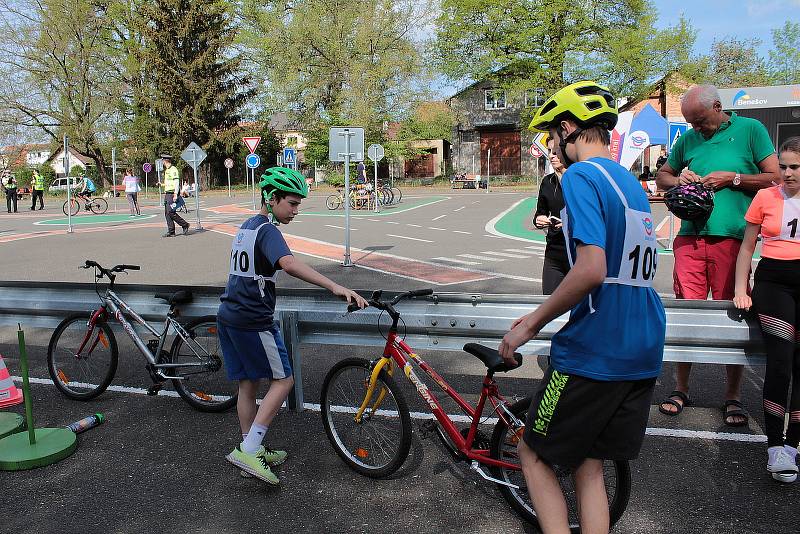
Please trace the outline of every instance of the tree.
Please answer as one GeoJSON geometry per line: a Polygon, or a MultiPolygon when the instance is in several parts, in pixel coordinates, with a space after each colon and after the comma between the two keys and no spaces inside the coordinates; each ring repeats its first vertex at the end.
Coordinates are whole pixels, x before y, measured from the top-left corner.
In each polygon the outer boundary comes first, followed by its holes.
{"type": "Polygon", "coordinates": [[[786,21],[782,27],[772,30],[773,49],[769,50],[769,70],[774,83],[781,84],[800,84],[800,23],[786,21]]]}
{"type": "Polygon", "coordinates": [[[694,32],[684,19],[674,27],[658,31],[654,26],[656,11],[647,0],[590,0],[579,2],[572,0],[443,0],[434,43],[434,62],[453,81],[493,79],[513,95],[521,96],[526,90],[543,89],[548,95],[567,83],[588,78],[607,84],[619,95],[633,97],[644,94],[652,81],[675,69],[688,58],[695,38],[694,32]]]}
{"type": "Polygon", "coordinates": [[[248,76],[241,70],[242,59],[233,46],[237,33],[231,4],[223,0],[154,0],[137,3],[132,21],[133,31],[141,35],[141,45],[131,47],[136,59],[131,62],[131,79],[144,80],[133,101],[134,120],[132,129],[136,142],[160,151],[180,152],[192,140],[205,148],[214,174],[221,175],[226,134],[240,122],[242,109],[254,92],[248,76]]]}
{"type": "Polygon", "coordinates": [[[333,123],[359,125],[366,128],[368,139],[381,139],[383,123],[407,108],[422,91],[414,88],[421,70],[421,57],[411,37],[419,12],[419,3],[411,0],[299,0],[292,2],[273,0],[243,0],[241,14],[244,21],[243,44],[249,51],[250,61],[258,66],[263,81],[263,101],[266,112],[289,111],[294,119],[310,130],[320,130],[333,123]]]}
{"type": "Polygon", "coordinates": [[[410,117],[403,122],[398,135],[399,139],[407,141],[414,140],[420,140],[441,139],[450,140],[456,120],[453,112],[444,102],[425,102],[417,105],[410,117]]]}
{"type": "Polygon", "coordinates": [[[715,39],[712,45],[710,54],[700,59],[700,63],[703,67],[699,73],[700,81],[712,84],[720,88],[735,87],[761,86],[770,84],[770,77],[764,59],[759,55],[757,48],[760,44],[759,39],[739,39],[735,37],[727,36],[719,39],[715,39]]]}
{"type": "Polygon", "coordinates": [[[103,150],[111,124],[118,120],[117,110],[118,86],[114,82],[112,60],[109,50],[110,27],[98,3],[88,0],[1,0],[0,7],[0,74],[5,81],[0,88],[0,122],[41,131],[57,142],[66,134],[73,149],[94,162],[103,181],[107,181],[106,160],[103,150]]]}

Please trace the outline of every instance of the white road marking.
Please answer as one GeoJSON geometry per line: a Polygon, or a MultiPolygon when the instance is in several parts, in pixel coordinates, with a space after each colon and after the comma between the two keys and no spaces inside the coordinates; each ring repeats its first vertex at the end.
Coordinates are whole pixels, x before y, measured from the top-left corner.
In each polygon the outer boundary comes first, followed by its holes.
{"type": "MultiPolygon", "coordinates": [[[[327,224],[324,225],[324,226],[337,229],[344,230],[345,230],[345,227],[327,224]]],[[[352,228],[351,226],[350,230],[353,231],[358,231],[358,229],[356,228],[352,228]]]]}
{"type": "Polygon", "coordinates": [[[422,227],[421,225],[413,224],[408,223],[407,226],[412,227],[420,228],[422,227]]]}
{"type": "Polygon", "coordinates": [[[508,248],[503,250],[510,252],[514,252],[531,255],[537,255],[541,253],[541,251],[537,251],[521,249],[508,248]]]}
{"type": "Polygon", "coordinates": [[[436,227],[427,227],[428,229],[433,230],[445,231],[448,229],[436,227]]]}
{"type": "Polygon", "coordinates": [[[443,214],[443,215],[438,216],[432,219],[432,221],[434,221],[438,220],[447,216],[447,214],[443,214]]]}
{"type": "Polygon", "coordinates": [[[463,206],[453,210],[455,212],[461,211],[461,210],[465,209],[466,206],[463,206]]]}
{"type": "Polygon", "coordinates": [[[386,222],[388,224],[393,224],[397,225],[401,223],[393,221],[383,221],[386,222]]]}
{"type": "Polygon", "coordinates": [[[453,230],[454,233],[456,233],[468,235],[472,235],[471,232],[457,230],[453,230]]]}
{"type": "Polygon", "coordinates": [[[371,218],[367,218],[366,220],[373,222],[383,222],[382,220],[371,218]]]}
{"type": "Polygon", "coordinates": [[[434,241],[430,240],[423,239],[406,236],[403,236],[391,234],[386,234],[387,236],[392,237],[422,242],[429,243],[434,243],[434,241]]]}
{"type": "Polygon", "coordinates": [[[479,254],[486,254],[495,256],[499,256],[508,258],[512,258],[523,259],[530,257],[518,254],[514,254],[502,252],[487,251],[483,251],[479,254]]]}
{"type": "Polygon", "coordinates": [[[497,235],[485,234],[484,233],[484,237],[488,237],[498,239],[503,239],[503,237],[497,235]]]}
{"type": "Polygon", "coordinates": [[[462,260],[454,258],[440,257],[436,257],[431,260],[449,262],[453,263],[467,265],[479,265],[479,262],[468,261],[466,260],[462,260]]]}
{"type": "MultiPolygon", "coordinates": [[[[764,443],[768,441],[766,435],[692,430],[683,429],[653,428],[649,427],[645,430],[647,435],[680,438],[731,441],[749,443],[764,443]]],[[[109,391],[147,396],[147,389],[120,385],[111,385],[106,389],[109,391]]],[[[53,386],[53,380],[30,376],[29,382],[33,384],[53,386]]],[[[434,414],[423,412],[409,412],[412,419],[434,419],[434,414]]],[[[471,418],[462,414],[448,414],[449,418],[455,422],[471,422],[471,418]]],[[[338,406],[331,406],[334,412],[356,413],[357,407],[338,406]]],[[[180,398],[177,392],[168,390],[160,390],[157,395],[172,398],[180,398]]],[[[320,412],[321,408],[320,404],[310,403],[304,403],[304,409],[320,412]]],[[[486,418],[481,423],[488,425],[496,425],[498,418],[486,418]]],[[[11,376],[12,380],[18,383],[22,383],[22,376],[11,376]]],[[[381,411],[388,415],[398,417],[397,411],[381,411]]]]}
{"type": "Polygon", "coordinates": [[[477,255],[471,254],[460,254],[457,256],[470,259],[474,259],[488,261],[498,262],[507,261],[503,258],[497,258],[486,256],[477,255]]]}

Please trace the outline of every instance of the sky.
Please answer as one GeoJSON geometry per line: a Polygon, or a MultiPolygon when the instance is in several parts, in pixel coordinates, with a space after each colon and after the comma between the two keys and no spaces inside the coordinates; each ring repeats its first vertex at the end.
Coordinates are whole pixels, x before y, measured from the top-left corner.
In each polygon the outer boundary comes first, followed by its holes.
{"type": "Polygon", "coordinates": [[[662,28],[676,24],[682,13],[697,31],[697,39],[695,45],[695,53],[708,53],[714,39],[729,36],[741,39],[757,38],[762,41],[759,51],[765,58],[772,45],[771,30],[782,26],[788,20],[800,24],[800,0],[651,0],[658,11],[657,27],[662,28]]]}

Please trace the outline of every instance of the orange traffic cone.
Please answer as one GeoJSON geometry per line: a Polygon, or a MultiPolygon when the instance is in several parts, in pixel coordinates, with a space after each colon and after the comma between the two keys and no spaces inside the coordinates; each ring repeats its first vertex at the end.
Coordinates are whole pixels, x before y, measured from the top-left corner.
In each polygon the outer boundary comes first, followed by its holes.
{"type": "Polygon", "coordinates": [[[23,392],[15,387],[8,370],[2,357],[0,354],[0,408],[2,408],[15,405],[23,402],[23,392]]]}

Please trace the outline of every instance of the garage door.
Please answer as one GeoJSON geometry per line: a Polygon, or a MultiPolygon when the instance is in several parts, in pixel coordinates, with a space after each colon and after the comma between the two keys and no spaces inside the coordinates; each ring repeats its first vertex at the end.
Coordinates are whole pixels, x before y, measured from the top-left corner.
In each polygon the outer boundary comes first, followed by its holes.
{"type": "Polygon", "coordinates": [[[519,131],[481,131],[481,175],[487,175],[487,156],[488,158],[488,174],[493,176],[504,175],[519,175],[521,166],[521,148],[519,131]]]}

